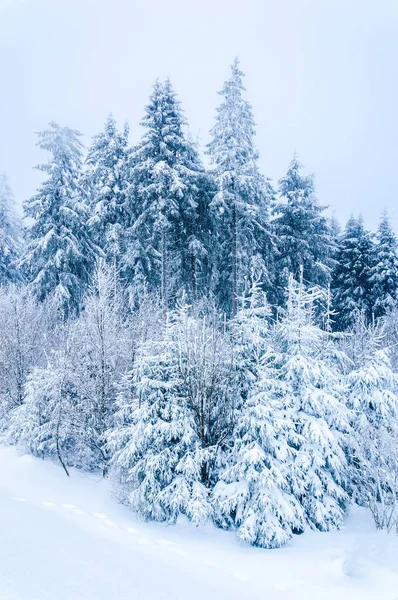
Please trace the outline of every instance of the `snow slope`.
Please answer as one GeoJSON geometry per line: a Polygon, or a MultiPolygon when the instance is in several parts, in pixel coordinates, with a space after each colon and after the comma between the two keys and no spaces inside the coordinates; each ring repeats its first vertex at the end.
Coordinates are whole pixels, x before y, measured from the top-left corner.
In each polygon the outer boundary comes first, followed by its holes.
{"type": "Polygon", "coordinates": [[[128,509],[119,505],[111,495],[108,481],[74,472],[69,480],[58,466],[29,456],[19,456],[14,449],[0,447],[0,600],[221,600],[225,599],[300,600],[398,600],[398,543],[395,537],[375,533],[366,512],[358,509],[352,512],[343,531],[325,534],[312,532],[296,538],[291,546],[278,550],[258,550],[239,543],[233,533],[219,531],[211,527],[196,529],[184,521],[173,527],[139,522],[128,509]]]}

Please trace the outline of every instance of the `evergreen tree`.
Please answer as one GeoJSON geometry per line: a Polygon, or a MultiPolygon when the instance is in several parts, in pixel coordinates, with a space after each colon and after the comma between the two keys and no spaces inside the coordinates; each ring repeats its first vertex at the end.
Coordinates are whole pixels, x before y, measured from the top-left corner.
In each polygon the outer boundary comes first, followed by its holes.
{"type": "Polygon", "coordinates": [[[18,281],[20,278],[17,266],[17,261],[20,255],[22,247],[21,240],[22,227],[13,209],[14,200],[12,191],[9,185],[7,176],[4,174],[0,174],[0,285],[18,281]]]}
{"type": "Polygon", "coordinates": [[[330,282],[332,269],[334,264],[333,256],[335,251],[334,237],[331,228],[327,219],[323,214],[325,207],[320,206],[315,195],[313,176],[305,176],[301,174],[302,166],[295,155],[289,166],[287,173],[279,182],[279,200],[274,209],[276,216],[273,222],[273,226],[278,252],[276,257],[275,272],[275,290],[273,299],[279,305],[284,304],[284,292],[287,288],[288,279],[290,272],[297,279],[300,275],[302,267],[303,275],[306,284],[325,286],[330,282]]]}
{"type": "Polygon", "coordinates": [[[88,169],[83,178],[87,190],[90,213],[89,225],[93,234],[95,241],[104,252],[108,262],[119,264],[125,241],[123,231],[125,220],[123,213],[123,205],[125,201],[126,188],[128,184],[127,179],[128,135],[129,131],[127,123],[122,132],[117,131],[115,118],[110,114],[105,122],[104,131],[94,136],[92,144],[88,151],[86,162],[88,169]]]}
{"type": "Polygon", "coordinates": [[[87,214],[85,207],[79,195],[78,179],[80,175],[82,147],[79,139],[80,133],[52,122],[49,129],[39,133],[38,147],[51,153],[51,160],[37,167],[49,175],[40,187],[37,194],[27,201],[24,206],[26,215],[36,220],[29,233],[30,242],[25,253],[20,262],[21,270],[34,294],[41,301],[52,294],[65,314],[76,311],[89,281],[97,249],[90,239],[86,228],[87,214]]]}
{"type": "Polygon", "coordinates": [[[329,220],[329,226],[335,243],[336,251],[337,249],[339,236],[341,235],[341,227],[339,222],[334,212],[332,216],[329,220]]]}
{"type": "Polygon", "coordinates": [[[362,315],[358,313],[350,336],[355,339],[352,345],[356,348],[354,368],[347,374],[347,391],[348,405],[352,412],[352,425],[353,435],[349,457],[351,472],[351,491],[355,500],[370,507],[378,527],[388,527],[388,520],[398,519],[397,495],[398,491],[398,456],[396,450],[396,444],[398,432],[398,416],[397,377],[392,369],[388,354],[384,347],[384,333],[378,324],[368,325],[362,315]]]}
{"type": "Polygon", "coordinates": [[[335,321],[338,329],[345,329],[354,323],[355,311],[362,311],[369,321],[372,316],[372,271],[374,251],[374,246],[370,232],[365,229],[362,218],[351,217],[340,239],[339,247],[336,256],[337,263],[333,274],[332,289],[334,298],[333,305],[336,314],[335,321]]]}
{"type": "Polygon", "coordinates": [[[275,333],[273,365],[276,370],[277,386],[277,395],[284,406],[284,417],[294,424],[293,460],[289,466],[290,490],[303,508],[308,524],[323,531],[341,526],[343,513],[348,501],[345,489],[347,482],[347,463],[345,453],[346,444],[345,439],[350,430],[350,415],[344,401],[344,392],[339,371],[332,365],[333,348],[325,348],[325,341],[330,340],[327,333],[314,324],[313,304],[313,294],[304,291],[302,283],[296,284],[291,277],[286,312],[276,327],[275,333]]]}
{"type": "Polygon", "coordinates": [[[129,217],[131,223],[127,253],[125,259],[125,269],[138,291],[148,285],[149,290],[160,290],[163,306],[165,311],[176,294],[185,288],[195,297],[200,283],[205,289],[208,254],[205,244],[206,201],[208,179],[198,157],[197,149],[184,133],[186,122],[179,102],[169,80],[163,83],[156,81],[142,124],[147,129],[143,139],[132,152],[130,159],[132,184],[127,202],[129,217]]]}
{"type": "Polygon", "coordinates": [[[373,307],[373,313],[375,317],[379,317],[383,315],[396,304],[398,295],[398,270],[397,239],[388,218],[387,213],[383,213],[377,232],[377,242],[374,249],[374,263],[371,272],[370,282],[372,285],[373,307]]]}
{"type": "Polygon", "coordinates": [[[239,364],[242,371],[243,400],[235,415],[235,427],[224,467],[220,472],[220,479],[213,492],[216,520],[222,527],[228,527],[232,524],[237,527],[238,537],[254,545],[262,547],[279,547],[289,540],[293,532],[303,530],[305,523],[304,511],[290,489],[289,472],[295,456],[294,446],[297,441],[293,421],[285,414],[283,402],[275,395],[275,374],[270,365],[270,340],[268,320],[270,311],[258,282],[254,282],[248,296],[244,301],[233,322],[239,364]]]}
{"type": "Polygon", "coordinates": [[[215,236],[214,243],[217,247],[216,265],[218,280],[215,285],[215,292],[225,310],[233,315],[237,312],[238,299],[243,293],[249,283],[248,278],[253,269],[257,275],[261,275],[265,285],[269,284],[269,266],[272,247],[269,231],[268,216],[269,203],[273,193],[270,183],[260,173],[258,167],[258,154],[254,145],[255,125],[251,107],[243,96],[245,89],[242,82],[243,74],[239,68],[239,61],[236,59],[232,66],[231,78],[225,82],[220,94],[223,99],[217,110],[216,122],[211,132],[212,138],[208,146],[208,151],[214,166],[213,173],[216,181],[217,191],[210,205],[211,214],[215,224],[215,236]]]}
{"type": "Polygon", "coordinates": [[[180,363],[183,359],[179,354],[175,338],[175,328],[179,326],[172,314],[167,321],[164,334],[159,341],[146,343],[141,347],[134,369],[132,379],[134,383],[135,397],[128,411],[122,405],[117,426],[109,435],[110,445],[114,453],[112,461],[113,470],[119,481],[121,498],[146,519],[174,522],[180,513],[184,514],[196,523],[207,520],[211,514],[211,507],[208,500],[209,492],[202,482],[202,472],[203,454],[196,430],[193,412],[188,405],[181,376],[180,363]]]}

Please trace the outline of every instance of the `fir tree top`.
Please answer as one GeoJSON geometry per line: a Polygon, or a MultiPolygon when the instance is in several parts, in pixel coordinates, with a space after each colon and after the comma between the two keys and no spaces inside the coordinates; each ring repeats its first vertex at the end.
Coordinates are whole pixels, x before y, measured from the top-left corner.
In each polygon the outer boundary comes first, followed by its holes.
{"type": "Polygon", "coordinates": [[[237,57],[231,67],[231,76],[224,84],[219,94],[224,98],[217,110],[216,122],[211,131],[212,140],[208,145],[208,151],[217,170],[222,172],[229,171],[248,172],[257,171],[257,165],[258,153],[253,143],[255,132],[255,124],[251,105],[243,96],[245,89],[243,82],[243,73],[239,67],[239,61],[237,57]]]}

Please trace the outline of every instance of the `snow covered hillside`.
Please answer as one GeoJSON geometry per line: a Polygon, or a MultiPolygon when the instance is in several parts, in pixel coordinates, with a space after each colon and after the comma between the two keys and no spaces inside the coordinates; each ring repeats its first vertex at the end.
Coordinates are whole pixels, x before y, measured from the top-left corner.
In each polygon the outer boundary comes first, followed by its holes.
{"type": "Polygon", "coordinates": [[[315,532],[296,537],[290,546],[276,550],[259,550],[240,543],[234,534],[216,530],[211,526],[197,529],[183,520],[173,527],[139,522],[129,510],[119,505],[111,496],[107,481],[73,471],[69,480],[57,465],[28,456],[20,456],[14,449],[0,448],[0,600],[165,600],[207,599],[321,600],[395,600],[398,596],[398,541],[392,536],[374,533],[373,526],[366,512],[357,509],[352,512],[343,531],[334,533],[315,532]]]}

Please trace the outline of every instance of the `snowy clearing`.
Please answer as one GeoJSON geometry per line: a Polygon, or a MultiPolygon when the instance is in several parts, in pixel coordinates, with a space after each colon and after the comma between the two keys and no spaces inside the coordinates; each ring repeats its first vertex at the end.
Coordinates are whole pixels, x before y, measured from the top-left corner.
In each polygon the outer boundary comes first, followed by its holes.
{"type": "Polygon", "coordinates": [[[173,527],[139,522],[129,510],[119,505],[111,495],[108,482],[73,471],[69,480],[57,465],[28,456],[19,456],[14,449],[0,447],[0,511],[1,517],[0,600],[123,600],[243,599],[352,600],[378,599],[395,600],[398,596],[398,543],[395,537],[375,533],[370,519],[364,510],[354,509],[343,531],[324,534],[315,532],[296,537],[290,546],[276,550],[260,550],[239,543],[234,534],[216,530],[211,526],[197,529],[184,521],[173,527]]]}

